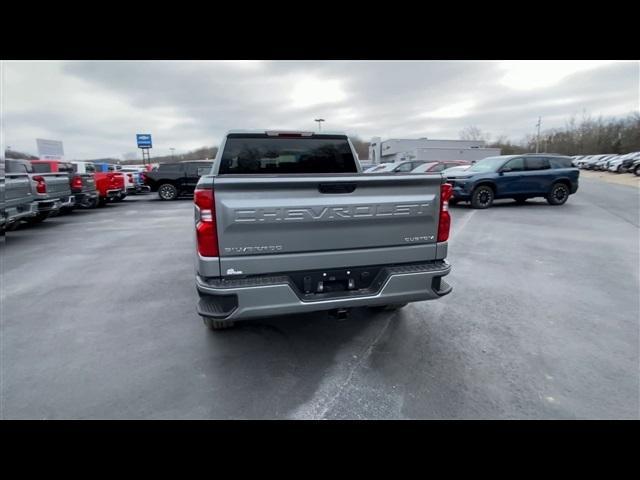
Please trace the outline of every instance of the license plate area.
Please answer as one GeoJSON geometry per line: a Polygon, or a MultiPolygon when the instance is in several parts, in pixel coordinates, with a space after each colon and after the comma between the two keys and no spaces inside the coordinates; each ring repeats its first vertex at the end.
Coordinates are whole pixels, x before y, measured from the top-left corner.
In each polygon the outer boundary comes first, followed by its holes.
{"type": "Polygon", "coordinates": [[[301,296],[306,299],[330,297],[359,294],[365,294],[378,289],[382,283],[380,276],[384,274],[383,267],[360,267],[336,269],[320,270],[310,272],[296,273],[289,274],[289,277],[301,296]]]}

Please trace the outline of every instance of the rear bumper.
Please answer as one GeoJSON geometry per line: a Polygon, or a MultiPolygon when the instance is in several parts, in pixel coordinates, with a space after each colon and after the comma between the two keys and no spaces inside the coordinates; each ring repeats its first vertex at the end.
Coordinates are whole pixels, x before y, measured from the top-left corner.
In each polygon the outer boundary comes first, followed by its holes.
{"type": "Polygon", "coordinates": [[[242,320],[251,318],[357,307],[405,303],[439,298],[451,292],[452,288],[442,278],[450,273],[451,267],[447,261],[434,261],[417,265],[388,267],[386,279],[377,291],[360,294],[356,292],[350,295],[319,300],[302,300],[287,276],[258,276],[235,280],[207,279],[196,275],[196,285],[200,298],[197,309],[200,315],[225,320],[242,320]]]}
{"type": "Polygon", "coordinates": [[[8,208],[5,209],[3,219],[3,224],[11,224],[20,220],[28,218],[35,216],[38,212],[38,207],[36,202],[32,202],[26,204],[8,208]]]}
{"type": "Polygon", "coordinates": [[[74,207],[76,204],[76,200],[75,195],[71,195],[64,197],[60,198],[60,204],[61,208],[65,208],[74,207]]]}
{"type": "Polygon", "coordinates": [[[112,190],[107,190],[107,196],[106,198],[110,199],[117,198],[124,192],[122,189],[110,189],[112,190]]]}
{"type": "Polygon", "coordinates": [[[59,211],[62,206],[62,203],[60,199],[53,199],[49,200],[45,200],[39,201],[34,202],[37,206],[38,213],[43,213],[54,212],[59,211]]]}
{"type": "Polygon", "coordinates": [[[97,199],[98,195],[97,192],[85,192],[81,193],[77,193],[75,194],[76,200],[76,204],[83,206],[87,206],[97,199]]]}

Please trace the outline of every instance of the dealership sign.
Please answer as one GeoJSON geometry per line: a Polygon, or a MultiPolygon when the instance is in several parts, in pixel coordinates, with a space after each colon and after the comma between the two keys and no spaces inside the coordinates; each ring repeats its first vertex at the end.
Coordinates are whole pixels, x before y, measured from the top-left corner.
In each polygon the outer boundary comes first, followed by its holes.
{"type": "Polygon", "coordinates": [[[38,153],[39,159],[54,160],[60,160],[64,159],[63,143],[61,141],[53,140],[40,139],[36,139],[38,153]]]}
{"type": "Polygon", "coordinates": [[[137,144],[138,148],[152,148],[152,139],[151,134],[136,134],[136,136],[137,144]]]}

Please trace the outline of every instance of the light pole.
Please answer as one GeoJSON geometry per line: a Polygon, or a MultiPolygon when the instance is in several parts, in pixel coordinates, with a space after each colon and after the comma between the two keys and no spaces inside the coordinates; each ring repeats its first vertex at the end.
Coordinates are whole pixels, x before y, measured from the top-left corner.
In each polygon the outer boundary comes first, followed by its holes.
{"type": "Polygon", "coordinates": [[[171,158],[173,162],[174,159],[174,152],[175,148],[170,148],[171,154],[171,158]]]}
{"type": "Polygon", "coordinates": [[[321,130],[321,122],[324,122],[325,120],[321,118],[317,118],[319,119],[314,119],[314,121],[318,123],[319,133],[321,130]]]}
{"type": "Polygon", "coordinates": [[[539,151],[539,142],[540,132],[541,118],[540,116],[537,124],[537,128],[536,147],[536,153],[540,152],[539,151]]]}

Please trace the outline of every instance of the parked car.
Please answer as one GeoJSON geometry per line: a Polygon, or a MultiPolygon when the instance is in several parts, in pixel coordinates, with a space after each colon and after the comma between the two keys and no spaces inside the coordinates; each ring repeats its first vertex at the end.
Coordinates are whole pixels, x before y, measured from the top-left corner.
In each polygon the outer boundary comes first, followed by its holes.
{"type": "Polygon", "coordinates": [[[98,167],[92,162],[80,161],[72,161],[71,163],[75,166],[74,169],[77,173],[84,174],[92,174],[94,178],[96,190],[98,194],[97,206],[104,206],[107,202],[120,201],[126,197],[124,179],[124,174],[112,171],[99,171],[98,169],[106,168],[104,166],[98,167]]]}
{"type": "Polygon", "coordinates": [[[127,192],[131,194],[137,194],[146,193],[150,192],[150,187],[144,184],[144,172],[147,170],[143,167],[135,166],[123,166],[116,171],[126,174],[132,181],[129,187],[127,187],[127,192]]]}
{"type": "Polygon", "coordinates": [[[150,188],[151,192],[158,192],[158,195],[161,200],[175,200],[179,195],[193,194],[197,183],[201,176],[210,173],[214,161],[186,161],[175,163],[161,163],[156,171],[145,172],[145,182],[150,188]]]}
{"type": "Polygon", "coordinates": [[[469,201],[473,208],[489,208],[493,203],[494,199],[511,198],[522,204],[529,198],[545,197],[550,205],[563,205],[570,195],[576,193],[578,186],[579,170],[572,166],[570,157],[533,154],[489,157],[479,161],[464,172],[453,175],[447,175],[447,182],[453,185],[453,203],[460,201],[469,201]]]}
{"type": "Polygon", "coordinates": [[[37,207],[31,187],[31,181],[27,173],[5,173],[5,161],[0,161],[0,202],[1,206],[0,229],[3,234],[5,230],[10,230],[22,220],[33,218],[37,213],[37,207]]]}
{"type": "Polygon", "coordinates": [[[640,152],[632,152],[634,153],[630,153],[628,157],[623,160],[620,165],[619,171],[622,172],[629,172],[633,171],[631,167],[633,167],[632,166],[636,160],[640,159],[640,152]]]}
{"type": "Polygon", "coordinates": [[[404,161],[392,163],[383,163],[369,169],[363,173],[395,173],[402,172],[406,173],[410,172],[418,166],[427,162],[419,160],[413,160],[411,161],[404,161]]]}
{"type": "Polygon", "coordinates": [[[60,212],[62,208],[69,208],[75,206],[75,197],[72,193],[70,187],[67,173],[35,173],[31,162],[27,160],[17,159],[6,159],[5,166],[7,173],[16,173],[27,174],[31,183],[31,191],[37,206],[37,214],[27,219],[30,223],[38,223],[50,216],[56,215],[60,212]]]}
{"type": "Polygon", "coordinates": [[[572,159],[572,164],[574,167],[578,167],[578,162],[586,156],[583,155],[578,155],[571,157],[572,159]]]}
{"type": "Polygon", "coordinates": [[[447,204],[451,188],[440,175],[361,175],[355,152],[345,134],[254,132],[235,132],[225,135],[211,173],[200,177],[194,197],[197,272],[195,279],[200,298],[197,308],[207,327],[217,329],[231,326],[235,321],[271,315],[333,310],[338,315],[344,315],[350,307],[368,306],[396,310],[410,302],[437,299],[451,292],[452,287],[443,280],[452,267],[445,261],[450,222],[447,204]]]}
{"type": "Polygon", "coordinates": [[[618,173],[622,173],[623,169],[622,165],[625,160],[629,159],[633,159],[636,154],[635,152],[622,155],[618,155],[616,158],[612,159],[607,162],[607,170],[618,173]]]}
{"type": "Polygon", "coordinates": [[[464,165],[448,168],[442,171],[442,173],[445,177],[449,175],[451,175],[468,170],[472,165],[473,163],[468,165],[464,165]]]}
{"type": "Polygon", "coordinates": [[[427,162],[423,164],[418,166],[412,170],[412,173],[433,173],[442,172],[447,169],[461,166],[470,167],[471,163],[467,161],[438,161],[436,162],[427,162]]]}
{"type": "Polygon", "coordinates": [[[608,169],[608,162],[618,157],[618,155],[613,154],[615,155],[608,155],[601,158],[596,162],[594,163],[593,168],[594,170],[598,170],[603,171],[608,169]]]}
{"type": "Polygon", "coordinates": [[[606,157],[610,156],[610,154],[601,154],[597,155],[591,155],[587,157],[584,161],[580,162],[583,168],[590,170],[591,170],[595,169],[595,165],[602,159],[606,157]]]}
{"type": "Polygon", "coordinates": [[[85,173],[79,173],[76,171],[77,167],[73,163],[54,160],[32,160],[31,163],[35,173],[64,173],[68,174],[71,191],[75,197],[75,205],[87,208],[94,208],[97,204],[98,195],[93,174],[85,173]]]}

